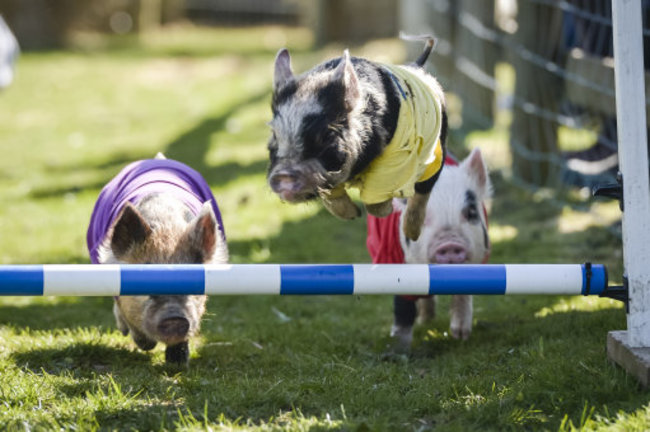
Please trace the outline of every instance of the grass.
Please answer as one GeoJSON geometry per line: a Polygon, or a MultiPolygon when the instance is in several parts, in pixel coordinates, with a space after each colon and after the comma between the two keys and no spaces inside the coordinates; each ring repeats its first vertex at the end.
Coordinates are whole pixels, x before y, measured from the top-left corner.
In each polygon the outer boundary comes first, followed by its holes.
{"type": "MultiPolygon", "coordinates": [[[[610,300],[574,297],[476,297],[474,335],[464,343],[448,336],[448,298],[440,298],[437,318],[429,325],[417,327],[412,356],[385,358],[392,300],[388,297],[256,297],[211,297],[201,336],[192,342],[191,368],[182,372],[165,367],[162,348],[144,354],[115,329],[110,298],[43,298],[9,297],[0,299],[0,430],[418,430],[645,430],[650,428],[649,397],[629,375],[606,361],[605,342],[607,331],[626,328],[622,305],[610,300]]],[[[209,182],[222,208],[233,262],[367,262],[364,221],[338,222],[317,204],[294,206],[282,205],[265,185],[266,146],[272,62],[279,44],[291,46],[297,72],[340,50],[337,46],[311,52],[309,33],[301,29],[267,28],[241,29],[201,29],[178,27],[138,39],[79,37],[77,50],[22,55],[16,82],[0,96],[0,263],[88,263],[84,231],[99,189],[128,162],[162,151],[199,169],[209,182]]],[[[531,195],[512,186],[508,176],[506,138],[503,129],[469,135],[466,147],[452,149],[461,156],[471,147],[480,145],[490,160],[495,188],[490,231],[493,242],[492,262],[600,262],[608,265],[613,281],[621,280],[620,242],[608,229],[618,216],[609,203],[584,204],[587,213],[548,204],[557,197],[547,191],[531,195]]],[[[397,41],[383,41],[352,48],[354,52],[376,58],[400,60],[401,48],[397,41]]]]}

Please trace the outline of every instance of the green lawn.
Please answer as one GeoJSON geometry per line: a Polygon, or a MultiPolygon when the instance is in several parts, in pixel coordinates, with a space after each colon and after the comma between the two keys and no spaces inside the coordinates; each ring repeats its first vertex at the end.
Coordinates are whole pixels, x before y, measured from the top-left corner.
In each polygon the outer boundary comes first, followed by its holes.
{"type": "MultiPolygon", "coordinates": [[[[447,335],[449,299],[441,298],[435,322],[417,328],[411,357],[384,357],[391,320],[391,297],[211,297],[201,336],[194,340],[190,369],[181,372],[165,367],[162,347],[145,354],[115,329],[110,298],[0,298],[0,430],[239,430],[439,430],[574,429],[646,430],[650,428],[649,396],[632,378],[606,360],[605,340],[608,330],[625,329],[625,314],[620,303],[593,298],[549,297],[476,297],[474,332],[468,342],[455,341],[447,335]]],[[[23,54],[15,84],[0,95],[0,263],[88,263],[84,232],[99,189],[128,162],[160,152],[198,168],[210,183],[222,209],[233,263],[367,262],[364,220],[339,222],[318,204],[292,206],[280,203],[265,184],[266,156],[272,63],[276,50],[285,43],[291,48],[297,72],[339,51],[339,46],[312,51],[310,33],[300,29],[267,28],[215,30],[179,27],[136,39],[80,38],[74,51],[23,54]]],[[[560,198],[547,190],[531,195],[510,185],[506,133],[501,129],[468,135],[467,146],[455,145],[452,151],[463,156],[471,146],[481,146],[494,170],[495,195],[491,217],[492,263],[568,263],[589,261],[607,264],[615,283],[622,273],[620,240],[610,233],[619,216],[615,203],[581,204],[589,211],[579,212],[557,204],[560,198]]],[[[395,40],[353,47],[353,54],[403,61],[401,45],[395,40]]]]}

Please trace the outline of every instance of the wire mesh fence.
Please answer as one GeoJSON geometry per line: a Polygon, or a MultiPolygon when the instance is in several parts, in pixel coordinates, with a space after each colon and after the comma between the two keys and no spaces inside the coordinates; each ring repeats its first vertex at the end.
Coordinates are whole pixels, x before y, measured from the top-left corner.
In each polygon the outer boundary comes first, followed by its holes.
{"type": "MultiPolygon", "coordinates": [[[[438,48],[429,65],[446,88],[462,100],[462,124],[460,130],[465,132],[493,127],[502,111],[510,113],[501,125],[509,132],[508,146],[512,160],[512,181],[530,190],[550,188],[557,192],[556,197],[566,197],[572,190],[615,181],[618,168],[614,81],[612,22],[612,0],[484,0],[480,2],[465,0],[405,0],[401,6],[401,27],[435,34],[439,40],[438,48]],[[504,75],[498,75],[501,67],[509,71],[504,75]]],[[[643,0],[644,52],[648,48],[650,0],[643,0]]],[[[645,54],[645,69],[650,67],[650,55],[645,54]]]]}
{"type": "MultiPolygon", "coordinates": [[[[457,95],[463,107],[453,127],[461,138],[467,132],[497,127],[507,130],[511,180],[528,190],[551,189],[559,200],[577,189],[615,181],[618,165],[615,107],[611,0],[383,0],[379,3],[366,0],[345,1],[315,0],[301,2],[297,0],[173,0],[89,2],[81,19],[81,9],[66,15],[64,8],[40,7],[50,4],[49,0],[0,0],[0,11],[7,16],[25,48],[48,46],[58,39],[37,18],[46,12],[53,16],[43,18],[44,22],[57,22],[56,28],[65,28],[65,20],[56,14],[77,17],[82,24],[98,21],[94,28],[110,25],[111,30],[138,31],[149,16],[156,16],[156,23],[169,20],[171,16],[187,16],[200,21],[212,17],[230,23],[248,22],[253,17],[263,17],[263,22],[311,23],[320,42],[393,35],[396,27],[411,33],[434,33],[439,43],[428,65],[447,90],[457,95]],[[113,28],[124,20],[127,15],[132,17],[129,25],[113,28]],[[24,28],[21,23],[39,23],[24,28]],[[372,15],[367,6],[372,3],[372,15]]],[[[644,40],[650,38],[648,23],[650,0],[643,0],[644,40]]],[[[421,47],[416,44],[408,44],[414,59],[421,47]]],[[[645,55],[645,68],[650,69],[650,55],[645,55]]]]}

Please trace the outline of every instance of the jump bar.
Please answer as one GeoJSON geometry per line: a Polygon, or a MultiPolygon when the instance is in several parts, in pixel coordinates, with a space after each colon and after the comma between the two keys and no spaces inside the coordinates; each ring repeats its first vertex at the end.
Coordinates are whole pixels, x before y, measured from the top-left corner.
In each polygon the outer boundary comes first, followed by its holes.
{"type": "Polygon", "coordinates": [[[143,265],[96,265],[92,264],[72,265],[0,265],[0,296],[108,296],[141,295],[340,295],[413,295],[446,294],[500,295],[509,294],[600,295],[606,290],[608,282],[606,269],[602,264],[483,264],[479,265],[405,264],[326,264],[322,265],[300,264],[168,265],[151,264],[143,265]]]}

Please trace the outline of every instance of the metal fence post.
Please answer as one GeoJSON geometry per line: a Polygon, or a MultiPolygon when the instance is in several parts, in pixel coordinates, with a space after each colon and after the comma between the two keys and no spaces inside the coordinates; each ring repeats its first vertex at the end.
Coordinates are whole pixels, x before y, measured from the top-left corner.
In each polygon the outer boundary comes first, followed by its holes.
{"type": "Polygon", "coordinates": [[[635,375],[646,387],[650,382],[650,232],[648,225],[650,218],[650,184],[648,160],[642,28],[642,13],[641,0],[612,0],[615,69],[616,106],[618,134],[618,151],[623,183],[624,212],[623,217],[623,243],[624,263],[628,281],[630,300],[626,332],[610,332],[608,339],[608,356],[635,375]]]}

